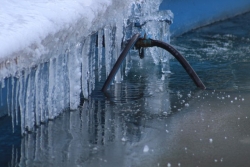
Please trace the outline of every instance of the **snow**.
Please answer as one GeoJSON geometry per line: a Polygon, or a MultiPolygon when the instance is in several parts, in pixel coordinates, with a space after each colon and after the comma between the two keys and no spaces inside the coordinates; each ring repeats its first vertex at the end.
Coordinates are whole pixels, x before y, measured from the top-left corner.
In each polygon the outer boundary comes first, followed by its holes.
{"type": "Polygon", "coordinates": [[[84,22],[89,26],[94,20],[99,13],[103,13],[106,9],[111,3],[111,0],[94,0],[96,1],[88,0],[76,0],[72,1],[64,0],[55,0],[51,1],[47,0],[38,0],[34,1],[30,0],[20,1],[9,1],[5,0],[1,1],[0,12],[0,26],[1,30],[0,35],[0,43],[1,47],[0,54],[1,59],[5,59],[9,55],[15,52],[19,51],[28,47],[33,43],[41,44],[41,42],[44,38],[50,34],[53,35],[62,29],[66,29],[70,27],[70,24],[74,23],[80,18],[84,17],[84,22]]]}

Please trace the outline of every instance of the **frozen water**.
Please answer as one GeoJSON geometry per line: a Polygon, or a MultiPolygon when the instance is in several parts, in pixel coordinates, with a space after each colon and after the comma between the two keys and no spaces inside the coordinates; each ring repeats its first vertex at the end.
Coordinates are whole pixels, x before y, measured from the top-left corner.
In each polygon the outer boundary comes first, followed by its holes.
{"type": "MultiPolygon", "coordinates": [[[[0,78],[3,88],[6,81],[8,114],[12,116],[13,120],[13,124],[19,122],[18,114],[20,111],[20,117],[22,133],[33,130],[35,125],[40,125],[40,123],[56,117],[65,109],[77,109],[80,103],[80,95],[87,99],[94,90],[100,89],[100,84],[105,80],[126,42],[135,32],[147,32],[155,38],[169,42],[169,33],[168,28],[173,16],[170,11],[161,11],[157,13],[161,0],[153,2],[149,1],[137,1],[131,0],[127,1],[109,0],[82,1],[78,0],[71,2],[64,0],[46,1],[40,0],[35,2],[31,1],[18,2],[4,1],[1,5],[0,26],[1,30],[0,41],[1,48],[0,53],[0,78]],[[140,29],[134,27],[128,24],[128,20],[134,17],[139,8],[140,22],[145,22],[145,26],[140,29]],[[106,77],[101,78],[102,71],[106,73],[106,77]]],[[[122,83],[124,73],[121,69],[117,74],[115,78],[115,83],[122,83]]],[[[155,54],[154,59],[159,61],[163,57],[167,60],[167,55],[157,59],[158,54],[155,54]]],[[[129,60],[125,66],[131,66],[129,60]]],[[[168,71],[168,66],[165,62],[166,70],[168,71]]]]}
{"type": "MultiPolygon", "coordinates": [[[[175,60],[171,60],[171,69],[175,74],[162,81],[161,65],[153,65],[152,61],[144,61],[141,68],[134,68],[140,61],[137,54],[131,54],[131,69],[120,84],[113,84],[110,89],[111,98],[101,100],[99,94],[95,94],[85,101],[83,105],[73,112],[65,112],[56,119],[40,126],[32,133],[23,136],[20,150],[14,147],[11,162],[20,166],[49,166],[53,165],[60,166],[127,166],[143,166],[147,167],[158,166],[167,166],[169,162],[173,166],[178,166],[178,162],[183,166],[200,166],[204,167],[213,166],[237,166],[248,167],[250,163],[249,154],[250,139],[249,134],[250,125],[248,120],[250,115],[249,110],[249,74],[243,71],[249,71],[249,42],[238,40],[231,41],[234,45],[228,48],[229,52],[236,52],[230,55],[230,65],[227,59],[223,61],[221,55],[207,55],[200,49],[208,47],[205,42],[201,46],[194,42],[194,37],[189,37],[190,33],[177,40],[178,46],[186,46],[185,55],[196,52],[196,56],[192,63],[207,83],[209,90],[201,91],[197,89],[185,72],[181,72],[182,68],[175,64],[175,60]],[[145,154],[143,150],[146,144],[150,150],[145,154]],[[197,53],[202,53],[201,59],[197,57],[197,53]],[[238,47],[234,46],[237,42],[242,44],[238,47]],[[185,107],[185,103],[189,103],[189,107],[185,107]],[[209,143],[209,139],[213,139],[213,143],[209,143]],[[194,47],[195,43],[200,47],[194,47]],[[239,86],[236,90],[234,85],[239,86]],[[190,89],[192,94],[189,98],[190,89]],[[123,137],[127,142],[122,141],[123,137]],[[185,38],[185,43],[181,40],[185,38]],[[229,102],[233,99],[234,103],[229,102]],[[213,162],[216,158],[217,163],[213,162]]],[[[228,42],[228,38],[224,39],[203,36],[211,33],[201,33],[197,39],[215,43],[228,42]]],[[[7,88],[12,81],[5,81],[4,85],[7,88]]],[[[48,64],[39,68],[49,69],[48,64]]],[[[106,76],[106,70],[101,74],[106,76]]],[[[28,86],[21,83],[23,88],[28,86]]],[[[23,79],[28,77],[23,74],[23,79]]],[[[12,88],[7,92],[12,93],[12,88]]],[[[192,56],[187,57],[192,60],[192,56]]],[[[236,18],[234,22],[240,19],[236,18]]],[[[48,73],[45,77],[49,77],[48,73]]]]}

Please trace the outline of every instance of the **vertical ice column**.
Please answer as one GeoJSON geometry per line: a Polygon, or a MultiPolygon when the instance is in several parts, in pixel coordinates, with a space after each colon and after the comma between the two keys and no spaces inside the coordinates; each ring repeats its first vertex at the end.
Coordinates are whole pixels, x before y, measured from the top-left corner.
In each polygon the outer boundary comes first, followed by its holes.
{"type": "Polygon", "coordinates": [[[55,104],[56,99],[55,95],[56,79],[55,81],[56,75],[56,60],[55,58],[51,58],[49,64],[49,86],[48,93],[49,91],[48,102],[48,108],[49,116],[48,114],[49,119],[53,119],[55,116],[56,105],[55,104]]]}
{"type": "Polygon", "coordinates": [[[82,53],[82,90],[84,98],[88,98],[89,94],[88,86],[89,82],[89,59],[90,43],[90,38],[86,38],[85,42],[83,46],[82,53]]]}
{"type": "Polygon", "coordinates": [[[27,73],[24,72],[24,74],[20,76],[19,80],[20,84],[19,95],[19,104],[20,108],[21,124],[21,132],[22,134],[25,133],[25,126],[26,128],[25,119],[25,115],[26,115],[25,111],[25,107],[26,91],[25,93],[26,89],[26,85],[27,73]]]}
{"type": "Polygon", "coordinates": [[[89,88],[89,92],[91,93],[95,88],[95,84],[96,78],[95,73],[96,75],[96,55],[97,57],[96,48],[96,44],[97,36],[98,35],[94,34],[89,38],[91,38],[90,41],[91,41],[90,44],[89,61],[89,86],[88,84],[89,88]]]}
{"type": "Polygon", "coordinates": [[[65,55],[61,54],[55,58],[50,59],[49,68],[49,102],[49,119],[52,119],[59,115],[66,107],[67,109],[68,99],[68,86],[67,77],[64,75],[67,74],[65,67],[65,63],[64,59],[65,55]]]}
{"type": "Polygon", "coordinates": [[[62,54],[63,58],[62,56],[62,65],[61,63],[62,68],[62,72],[61,74],[63,78],[62,79],[62,84],[63,82],[62,86],[63,86],[61,91],[62,91],[64,95],[63,100],[64,106],[65,108],[63,109],[68,109],[70,106],[69,102],[70,100],[69,90],[70,92],[69,84],[70,86],[69,81],[70,83],[68,75],[69,75],[68,65],[67,67],[67,65],[69,57],[69,52],[67,51],[69,50],[65,51],[66,52],[62,54]]]}
{"type": "MultiPolygon", "coordinates": [[[[16,85],[15,98],[14,103],[15,101],[15,122],[17,126],[19,122],[19,117],[18,116],[20,115],[19,111],[19,107],[18,98],[20,95],[19,96],[20,83],[17,79],[16,81],[16,85]]],[[[13,117],[12,118],[14,121],[13,117]]],[[[13,129],[14,131],[14,128],[13,129]]]]}
{"type": "Polygon", "coordinates": [[[42,121],[41,117],[43,111],[44,112],[41,108],[42,107],[41,105],[43,101],[42,96],[42,86],[44,81],[43,81],[41,76],[43,71],[41,71],[42,65],[38,65],[35,76],[36,93],[34,94],[36,94],[35,105],[35,110],[36,116],[35,114],[36,120],[36,125],[40,125],[40,122],[42,121]]]}
{"type": "Polygon", "coordinates": [[[37,82],[38,82],[36,86],[38,87],[38,91],[40,87],[40,90],[37,95],[38,96],[39,96],[40,101],[38,102],[36,102],[40,105],[35,107],[38,107],[38,115],[39,117],[39,110],[40,108],[41,116],[40,121],[43,122],[47,121],[47,120],[49,117],[49,109],[48,105],[49,97],[48,99],[49,95],[48,89],[49,87],[49,63],[45,63],[40,65],[39,64],[40,68],[38,68],[40,71],[40,76],[41,77],[37,78],[37,82]]]}
{"type": "Polygon", "coordinates": [[[34,77],[34,71],[30,69],[29,70],[29,75],[27,83],[26,98],[26,113],[25,117],[26,121],[25,120],[26,124],[27,130],[30,131],[32,130],[35,124],[34,111],[35,106],[34,105],[35,91],[34,82],[35,84],[34,77]]]}
{"type": "Polygon", "coordinates": [[[111,28],[110,26],[106,26],[104,29],[104,38],[105,42],[104,40],[105,44],[105,60],[106,74],[106,78],[107,78],[111,70],[111,28]]]}
{"type": "Polygon", "coordinates": [[[79,55],[80,54],[78,48],[76,48],[81,46],[78,44],[75,45],[77,46],[71,46],[70,53],[68,59],[68,68],[69,76],[70,92],[70,109],[77,109],[77,108],[80,103],[80,97],[81,87],[80,89],[81,81],[81,66],[79,58],[80,58],[79,55]]]}
{"type": "Polygon", "coordinates": [[[101,76],[102,70],[101,72],[102,68],[102,57],[103,53],[102,55],[103,47],[103,34],[104,36],[103,31],[103,29],[100,29],[98,32],[98,42],[97,40],[98,46],[98,68],[97,66],[98,70],[98,82],[102,81],[101,80],[101,76]]]}
{"type": "MultiPolygon", "coordinates": [[[[115,40],[115,48],[114,52],[115,62],[118,59],[121,52],[121,46],[123,35],[123,20],[119,19],[118,21],[117,19],[116,27],[116,31],[115,35],[116,33],[115,40]]],[[[119,68],[115,77],[115,81],[118,83],[120,83],[122,81],[122,77],[121,68],[119,68]]]]}

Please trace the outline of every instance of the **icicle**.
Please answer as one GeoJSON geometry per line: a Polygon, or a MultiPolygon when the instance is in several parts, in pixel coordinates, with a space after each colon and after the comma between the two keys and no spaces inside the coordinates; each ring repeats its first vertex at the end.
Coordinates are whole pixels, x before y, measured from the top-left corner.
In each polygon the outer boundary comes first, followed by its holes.
{"type": "Polygon", "coordinates": [[[91,37],[90,52],[89,57],[90,55],[89,60],[90,60],[89,63],[90,64],[89,67],[89,91],[92,92],[95,88],[95,58],[96,54],[95,53],[95,49],[96,35],[92,35],[91,37]]]}
{"type": "MultiPolygon", "coordinates": [[[[116,28],[115,43],[115,49],[114,53],[115,61],[117,60],[120,54],[121,50],[121,46],[123,35],[123,21],[121,20],[117,20],[116,28]]],[[[120,67],[115,77],[115,81],[118,83],[120,83],[122,80],[121,71],[121,67],[120,67]]]]}
{"type": "Polygon", "coordinates": [[[26,80],[28,76],[27,75],[25,71],[24,73],[19,79],[20,84],[19,95],[19,102],[20,108],[21,124],[21,133],[24,134],[25,132],[25,124],[26,126],[25,119],[25,106],[26,92],[25,94],[26,88],[26,80]]]}
{"type": "Polygon", "coordinates": [[[11,98],[10,91],[10,80],[11,79],[7,78],[7,106],[8,116],[11,116],[11,112],[10,109],[11,111],[10,106],[11,102],[10,101],[10,96],[11,98]]]}
{"type": "Polygon", "coordinates": [[[111,64],[111,27],[109,26],[104,28],[104,32],[105,48],[105,58],[106,74],[106,78],[107,78],[111,70],[111,66],[110,68],[111,64]]]}
{"type": "Polygon", "coordinates": [[[89,80],[89,59],[90,43],[90,38],[87,38],[85,41],[82,52],[82,90],[84,98],[88,98],[89,94],[88,88],[89,80]]]}
{"type": "Polygon", "coordinates": [[[13,77],[11,77],[11,84],[12,82],[11,86],[12,90],[11,97],[11,111],[12,125],[12,129],[14,134],[15,121],[16,117],[15,119],[16,114],[15,116],[14,112],[15,110],[14,105],[15,101],[14,103],[15,97],[14,92],[15,86],[15,82],[13,77]]]}
{"type": "MultiPolygon", "coordinates": [[[[111,44],[110,47],[111,51],[110,49],[110,55],[111,63],[110,65],[111,69],[112,69],[117,59],[116,50],[116,44],[117,46],[116,41],[116,27],[112,27],[111,29],[110,40],[111,44]]],[[[114,83],[116,81],[115,77],[114,79],[114,83]]],[[[120,71],[116,72],[119,73],[119,72],[120,71]]]]}
{"type": "Polygon", "coordinates": [[[68,64],[69,75],[70,93],[70,109],[77,109],[77,108],[80,103],[80,83],[81,73],[80,66],[80,62],[78,58],[78,55],[77,50],[74,46],[72,49],[72,51],[68,60],[68,64]]]}
{"type": "Polygon", "coordinates": [[[13,115],[14,113],[14,100],[15,94],[14,96],[15,92],[15,87],[16,89],[15,84],[15,82],[14,77],[11,77],[11,108],[10,106],[11,110],[11,116],[15,116],[13,115]]]}
{"type": "Polygon", "coordinates": [[[41,116],[40,120],[41,122],[45,122],[48,118],[49,113],[48,108],[48,100],[49,102],[48,97],[49,97],[48,93],[49,81],[49,76],[48,63],[44,63],[46,64],[41,65],[41,71],[40,90],[42,91],[40,91],[38,96],[40,97],[40,103],[39,101],[40,106],[39,107],[41,111],[41,116]]]}
{"type": "Polygon", "coordinates": [[[100,83],[101,79],[102,61],[102,57],[103,43],[103,29],[102,29],[98,31],[98,56],[97,54],[98,58],[98,80],[100,83]]]}
{"type": "Polygon", "coordinates": [[[40,91],[41,92],[42,91],[41,88],[41,74],[39,73],[43,72],[41,70],[41,65],[38,65],[37,70],[36,68],[35,79],[35,84],[36,90],[35,88],[36,92],[35,107],[35,114],[36,120],[35,118],[36,125],[40,125],[41,119],[41,111],[42,113],[40,106],[41,108],[40,104],[42,100],[41,95],[40,91]]]}
{"type": "Polygon", "coordinates": [[[5,79],[3,79],[1,83],[2,83],[1,87],[2,89],[5,88],[5,79]]]}
{"type": "Polygon", "coordinates": [[[56,112],[57,110],[56,115],[58,116],[63,110],[66,106],[66,104],[64,102],[65,92],[63,91],[64,87],[62,86],[64,86],[63,81],[64,83],[63,74],[63,65],[62,67],[63,61],[63,56],[65,55],[59,55],[58,59],[57,57],[56,66],[56,88],[55,86],[56,90],[56,109],[57,107],[56,112]]]}
{"type": "Polygon", "coordinates": [[[50,59],[49,66],[49,87],[48,94],[49,92],[48,97],[48,115],[49,119],[53,119],[54,117],[54,112],[55,108],[54,103],[54,99],[55,83],[55,59],[53,58],[54,59],[50,59]]]}
{"type": "Polygon", "coordinates": [[[69,108],[69,103],[70,99],[69,94],[70,89],[69,86],[70,86],[69,81],[69,72],[67,64],[68,63],[69,55],[69,51],[67,50],[64,55],[63,58],[63,64],[62,62],[63,68],[63,85],[64,99],[64,103],[66,108],[69,108]]]}
{"type": "Polygon", "coordinates": [[[1,81],[0,84],[0,102],[1,106],[3,106],[2,95],[2,82],[4,81],[1,81]]]}
{"type": "Polygon", "coordinates": [[[18,100],[20,88],[20,83],[17,79],[16,83],[16,87],[15,100],[14,99],[15,103],[15,113],[16,117],[15,115],[16,120],[15,118],[16,122],[16,125],[18,125],[19,119],[18,117],[19,113],[18,104],[19,106],[18,100]]]}
{"type": "Polygon", "coordinates": [[[28,70],[29,76],[27,80],[26,98],[26,101],[25,120],[26,127],[28,131],[32,131],[33,128],[35,124],[34,105],[35,99],[34,101],[35,95],[35,91],[34,82],[35,84],[34,77],[34,71],[33,71],[30,69],[28,70]]]}
{"type": "Polygon", "coordinates": [[[62,109],[60,103],[60,98],[63,97],[58,95],[61,93],[60,90],[62,88],[60,88],[62,84],[62,82],[60,82],[60,66],[57,64],[60,63],[60,54],[55,60],[54,66],[55,70],[54,87],[54,114],[54,118],[59,115],[62,111],[62,109]]]}

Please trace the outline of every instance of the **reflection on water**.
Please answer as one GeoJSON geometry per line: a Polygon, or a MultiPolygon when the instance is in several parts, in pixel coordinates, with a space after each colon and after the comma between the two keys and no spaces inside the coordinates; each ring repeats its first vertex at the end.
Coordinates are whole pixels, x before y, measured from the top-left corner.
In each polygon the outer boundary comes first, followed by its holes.
{"type": "Polygon", "coordinates": [[[56,119],[38,127],[35,132],[24,136],[21,142],[21,148],[13,149],[12,158],[9,162],[9,166],[90,166],[120,166],[129,167],[146,166],[150,167],[155,166],[200,166],[204,167],[213,166],[236,166],[247,167],[250,163],[250,131],[250,115],[249,108],[250,92],[249,85],[250,81],[249,74],[250,66],[249,51],[250,38],[249,29],[245,21],[250,19],[249,14],[199,29],[174,39],[172,43],[184,54],[209,89],[204,91],[198,90],[194,84],[176,60],[172,59],[170,63],[170,72],[166,74],[161,74],[161,64],[154,65],[152,58],[146,56],[144,60],[140,60],[137,55],[131,54],[128,61],[133,61],[131,69],[120,84],[112,85],[107,98],[99,90],[103,83],[97,83],[97,89],[89,100],[84,102],[78,110],[65,112],[56,119]]]}

